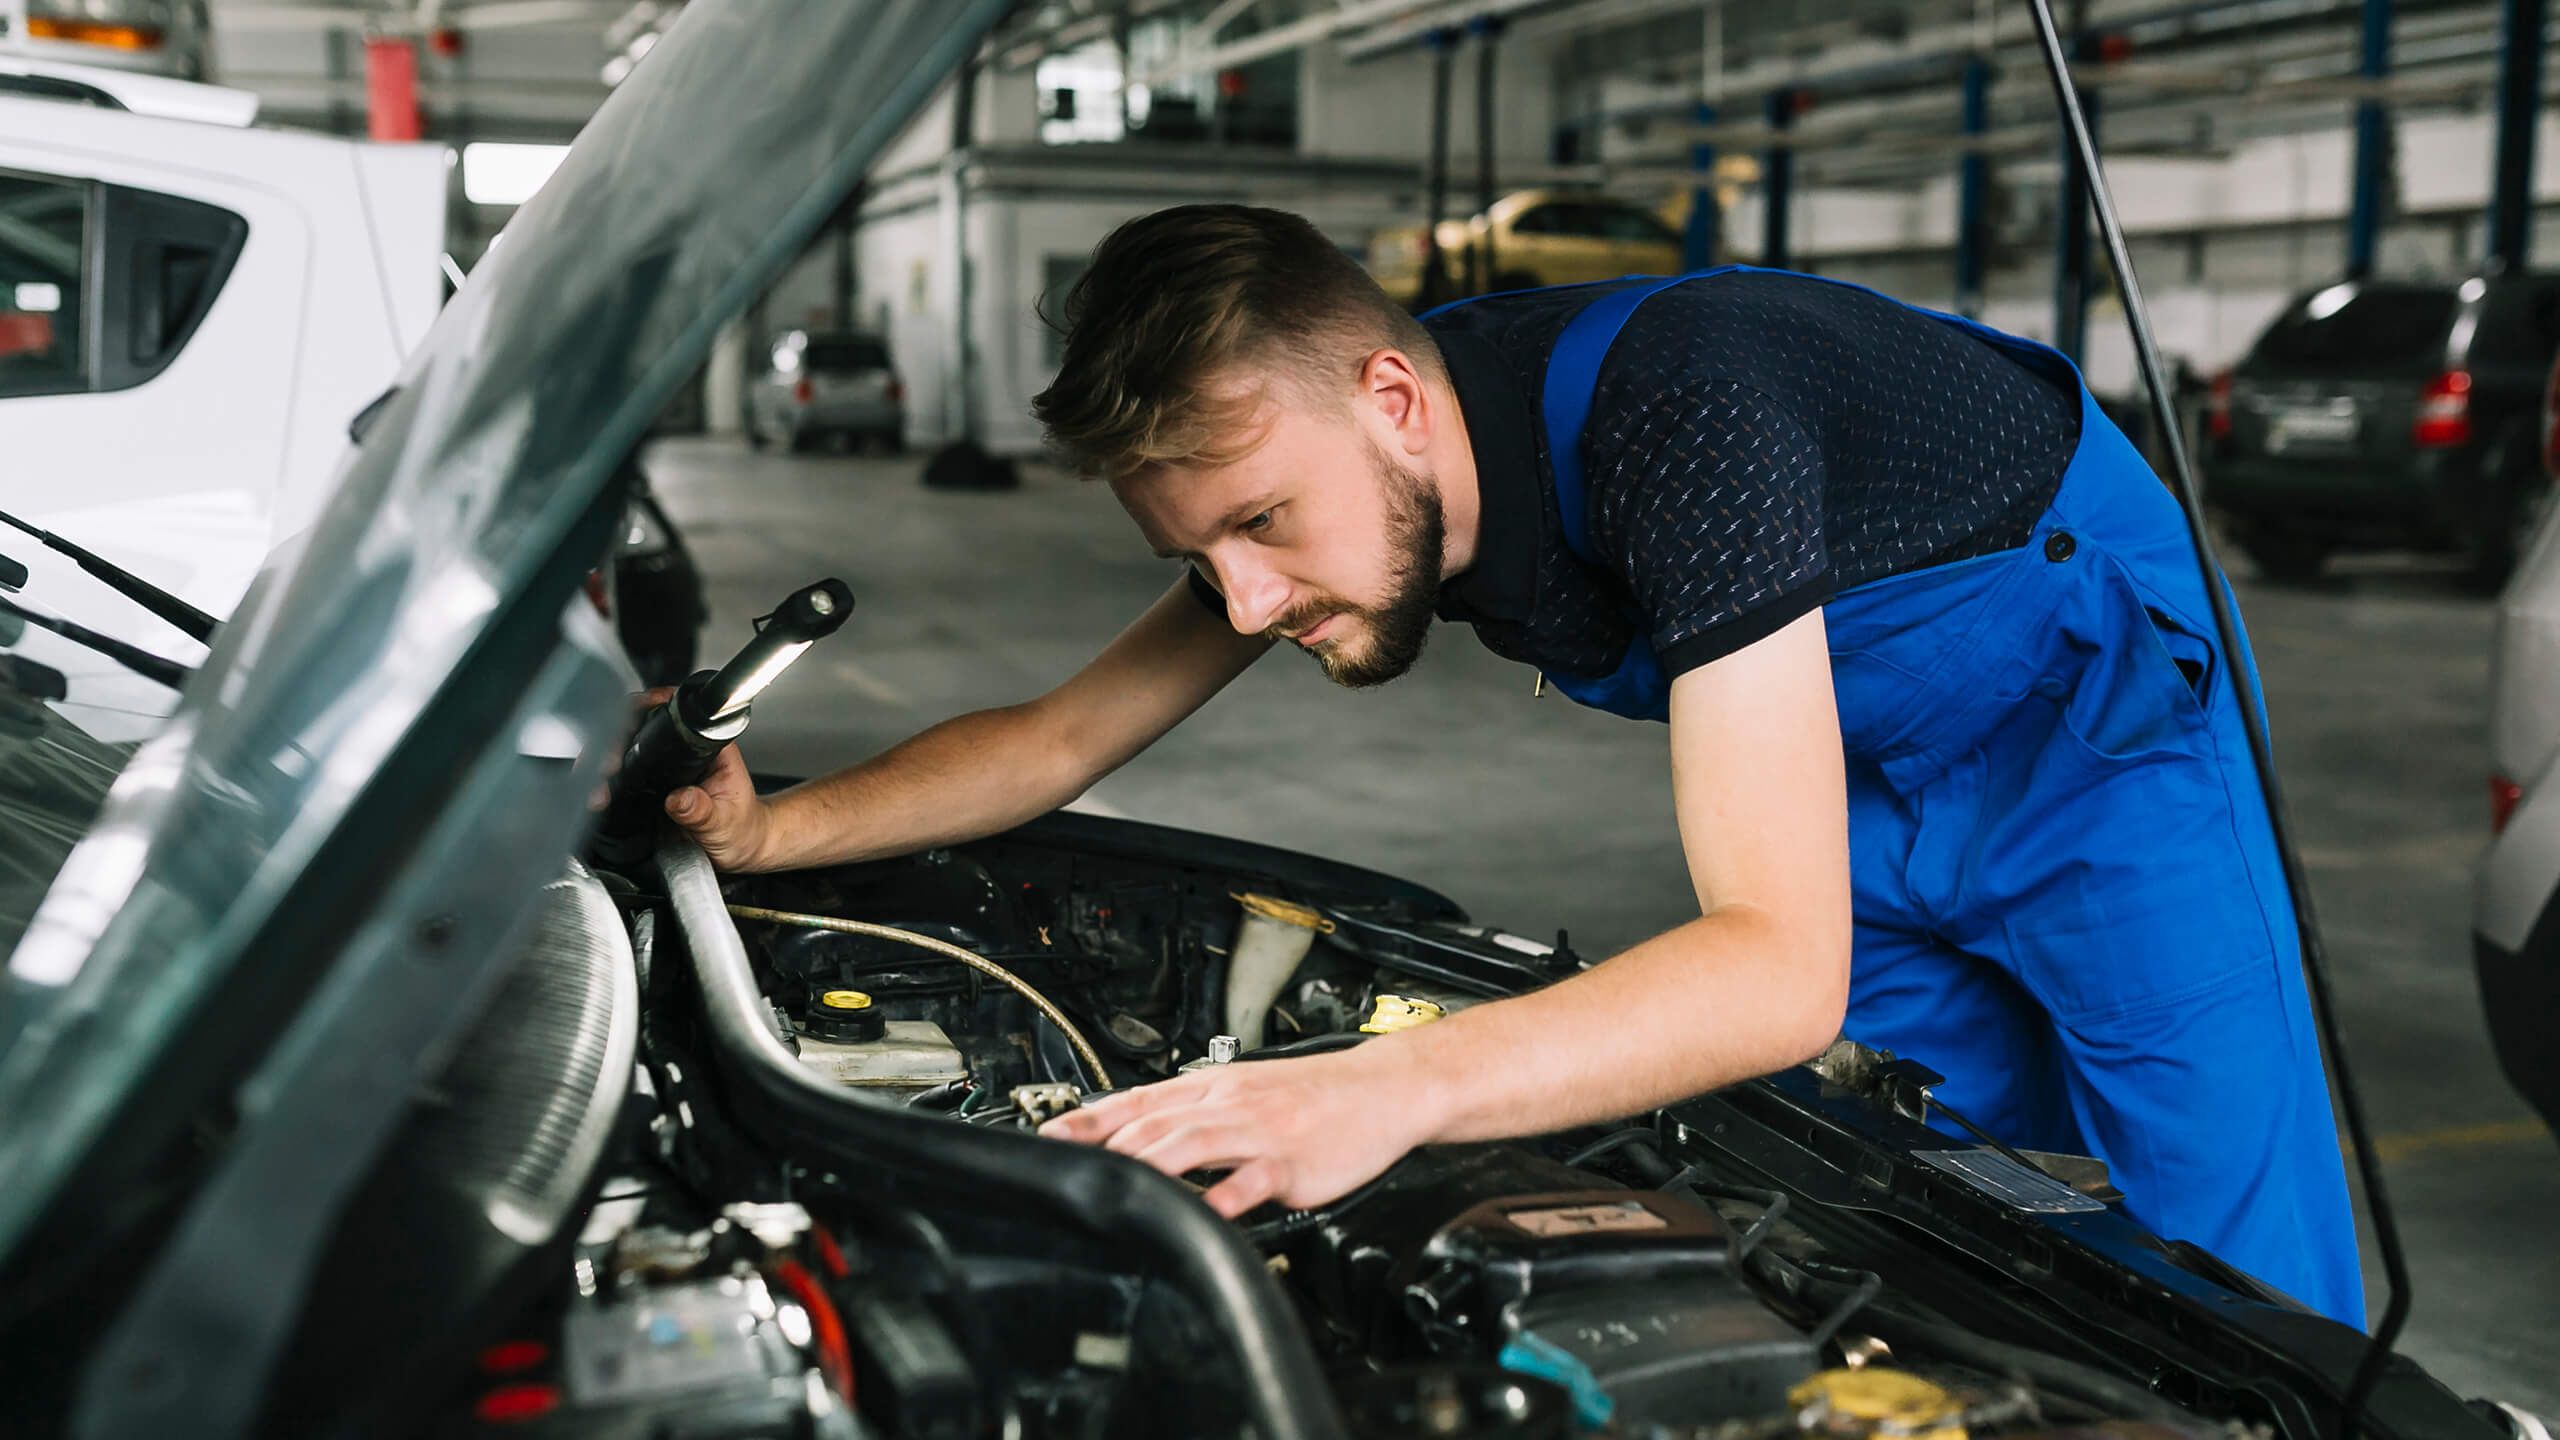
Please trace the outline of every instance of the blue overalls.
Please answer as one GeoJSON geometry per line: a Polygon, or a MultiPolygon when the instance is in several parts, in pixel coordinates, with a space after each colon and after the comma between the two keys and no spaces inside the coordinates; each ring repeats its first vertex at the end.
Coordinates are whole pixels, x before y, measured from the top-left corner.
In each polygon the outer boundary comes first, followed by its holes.
{"type": "MultiPolygon", "coordinates": [[[[2293,910],[2184,520],[2175,500],[2081,385],[2082,437],[2053,500],[2023,547],[1857,585],[1823,607],[1846,761],[1854,916],[1853,974],[1845,1033],[1944,1072],[1939,1098],[2015,1146],[2103,1157],[2133,1216],[2166,1238],[2190,1240],[2330,1316],[2363,1328],[2362,1283],[2340,1152],[2301,972],[2293,910]]],[[[1548,367],[1542,406],[1567,546],[1591,565],[1580,442],[1604,354],[1634,309],[1658,290],[1743,269],[1731,267],[1605,291],[1567,325],[1548,367]]],[[[1608,677],[1548,676],[1570,698],[1632,718],[1667,719],[1668,686],[1640,622],[1625,661],[1608,677]]],[[[2077,375],[2057,351],[1956,317],[1920,311],[2046,367],[2077,375]]]]}

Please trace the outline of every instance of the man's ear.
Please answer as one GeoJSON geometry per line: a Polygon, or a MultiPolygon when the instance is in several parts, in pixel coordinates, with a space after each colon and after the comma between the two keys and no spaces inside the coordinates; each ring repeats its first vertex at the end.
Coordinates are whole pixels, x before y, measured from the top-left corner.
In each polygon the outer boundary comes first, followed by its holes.
{"type": "Polygon", "coordinates": [[[1421,455],[1428,447],[1432,426],[1437,419],[1429,390],[1408,355],[1391,347],[1373,351],[1361,364],[1358,392],[1379,414],[1394,435],[1396,447],[1409,455],[1421,455]]]}

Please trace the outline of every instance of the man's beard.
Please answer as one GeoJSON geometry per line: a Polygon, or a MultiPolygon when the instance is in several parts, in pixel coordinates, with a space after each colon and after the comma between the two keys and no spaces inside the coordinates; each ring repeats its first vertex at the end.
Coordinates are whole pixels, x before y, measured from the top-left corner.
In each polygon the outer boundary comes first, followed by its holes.
{"type": "Polygon", "coordinates": [[[1345,617],[1345,635],[1320,641],[1309,650],[1331,680],[1346,687],[1363,688],[1386,683],[1409,670],[1423,651],[1436,610],[1445,536],[1445,519],[1440,497],[1428,477],[1403,466],[1373,445],[1372,456],[1385,505],[1385,531],[1390,567],[1385,600],[1377,606],[1356,606],[1335,602],[1307,606],[1284,617],[1268,632],[1279,638],[1306,631],[1334,614],[1345,617]],[[1366,636],[1356,649],[1354,636],[1366,636]]]}

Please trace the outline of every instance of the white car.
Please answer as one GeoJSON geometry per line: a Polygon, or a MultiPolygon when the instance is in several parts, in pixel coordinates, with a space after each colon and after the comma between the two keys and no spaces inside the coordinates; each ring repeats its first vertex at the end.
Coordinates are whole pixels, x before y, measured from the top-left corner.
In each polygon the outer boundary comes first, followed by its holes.
{"type": "MultiPolygon", "coordinates": [[[[386,387],[439,311],[449,153],[443,146],[377,144],[252,126],[258,100],[245,92],[0,52],[0,435],[6,436],[0,508],[128,567],[216,617],[229,614],[275,544],[309,526],[348,443],[348,421],[386,387]]],[[[0,553],[32,570],[23,602],[124,620],[109,633],[186,662],[202,653],[138,608],[99,601],[100,585],[15,531],[0,529],[0,553]]],[[[30,636],[25,652],[109,687],[100,707],[156,705],[98,657],[30,636]]]]}
{"type": "MultiPolygon", "coordinates": [[[[2490,738],[2493,842],[2481,865],[2474,914],[2475,959],[2491,1039],[2511,1085],[2560,1132],[2560,1048],[2551,1043],[2552,1026],[2560,1021],[2560,526],[2547,514],[2500,599],[2493,656],[2490,738]]],[[[2560,458],[2553,407],[2546,407],[2546,458],[2560,458]]]]}

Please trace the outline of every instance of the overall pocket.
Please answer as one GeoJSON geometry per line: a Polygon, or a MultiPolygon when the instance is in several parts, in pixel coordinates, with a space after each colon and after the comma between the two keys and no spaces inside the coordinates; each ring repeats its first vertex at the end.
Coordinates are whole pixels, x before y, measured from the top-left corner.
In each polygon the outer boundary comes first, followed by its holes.
{"type": "Polygon", "coordinates": [[[2209,758],[2212,754],[2208,709],[2222,668],[2216,647],[2149,601],[2115,560],[2095,556],[2091,572],[2083,577],[2076,603],[2064,608],[2055,638],[2060,667],[2047,683],[2064,687],[2063,726],[2089,763],[2102,767],[2140,762],[2153,757],[2209,758]]]}

